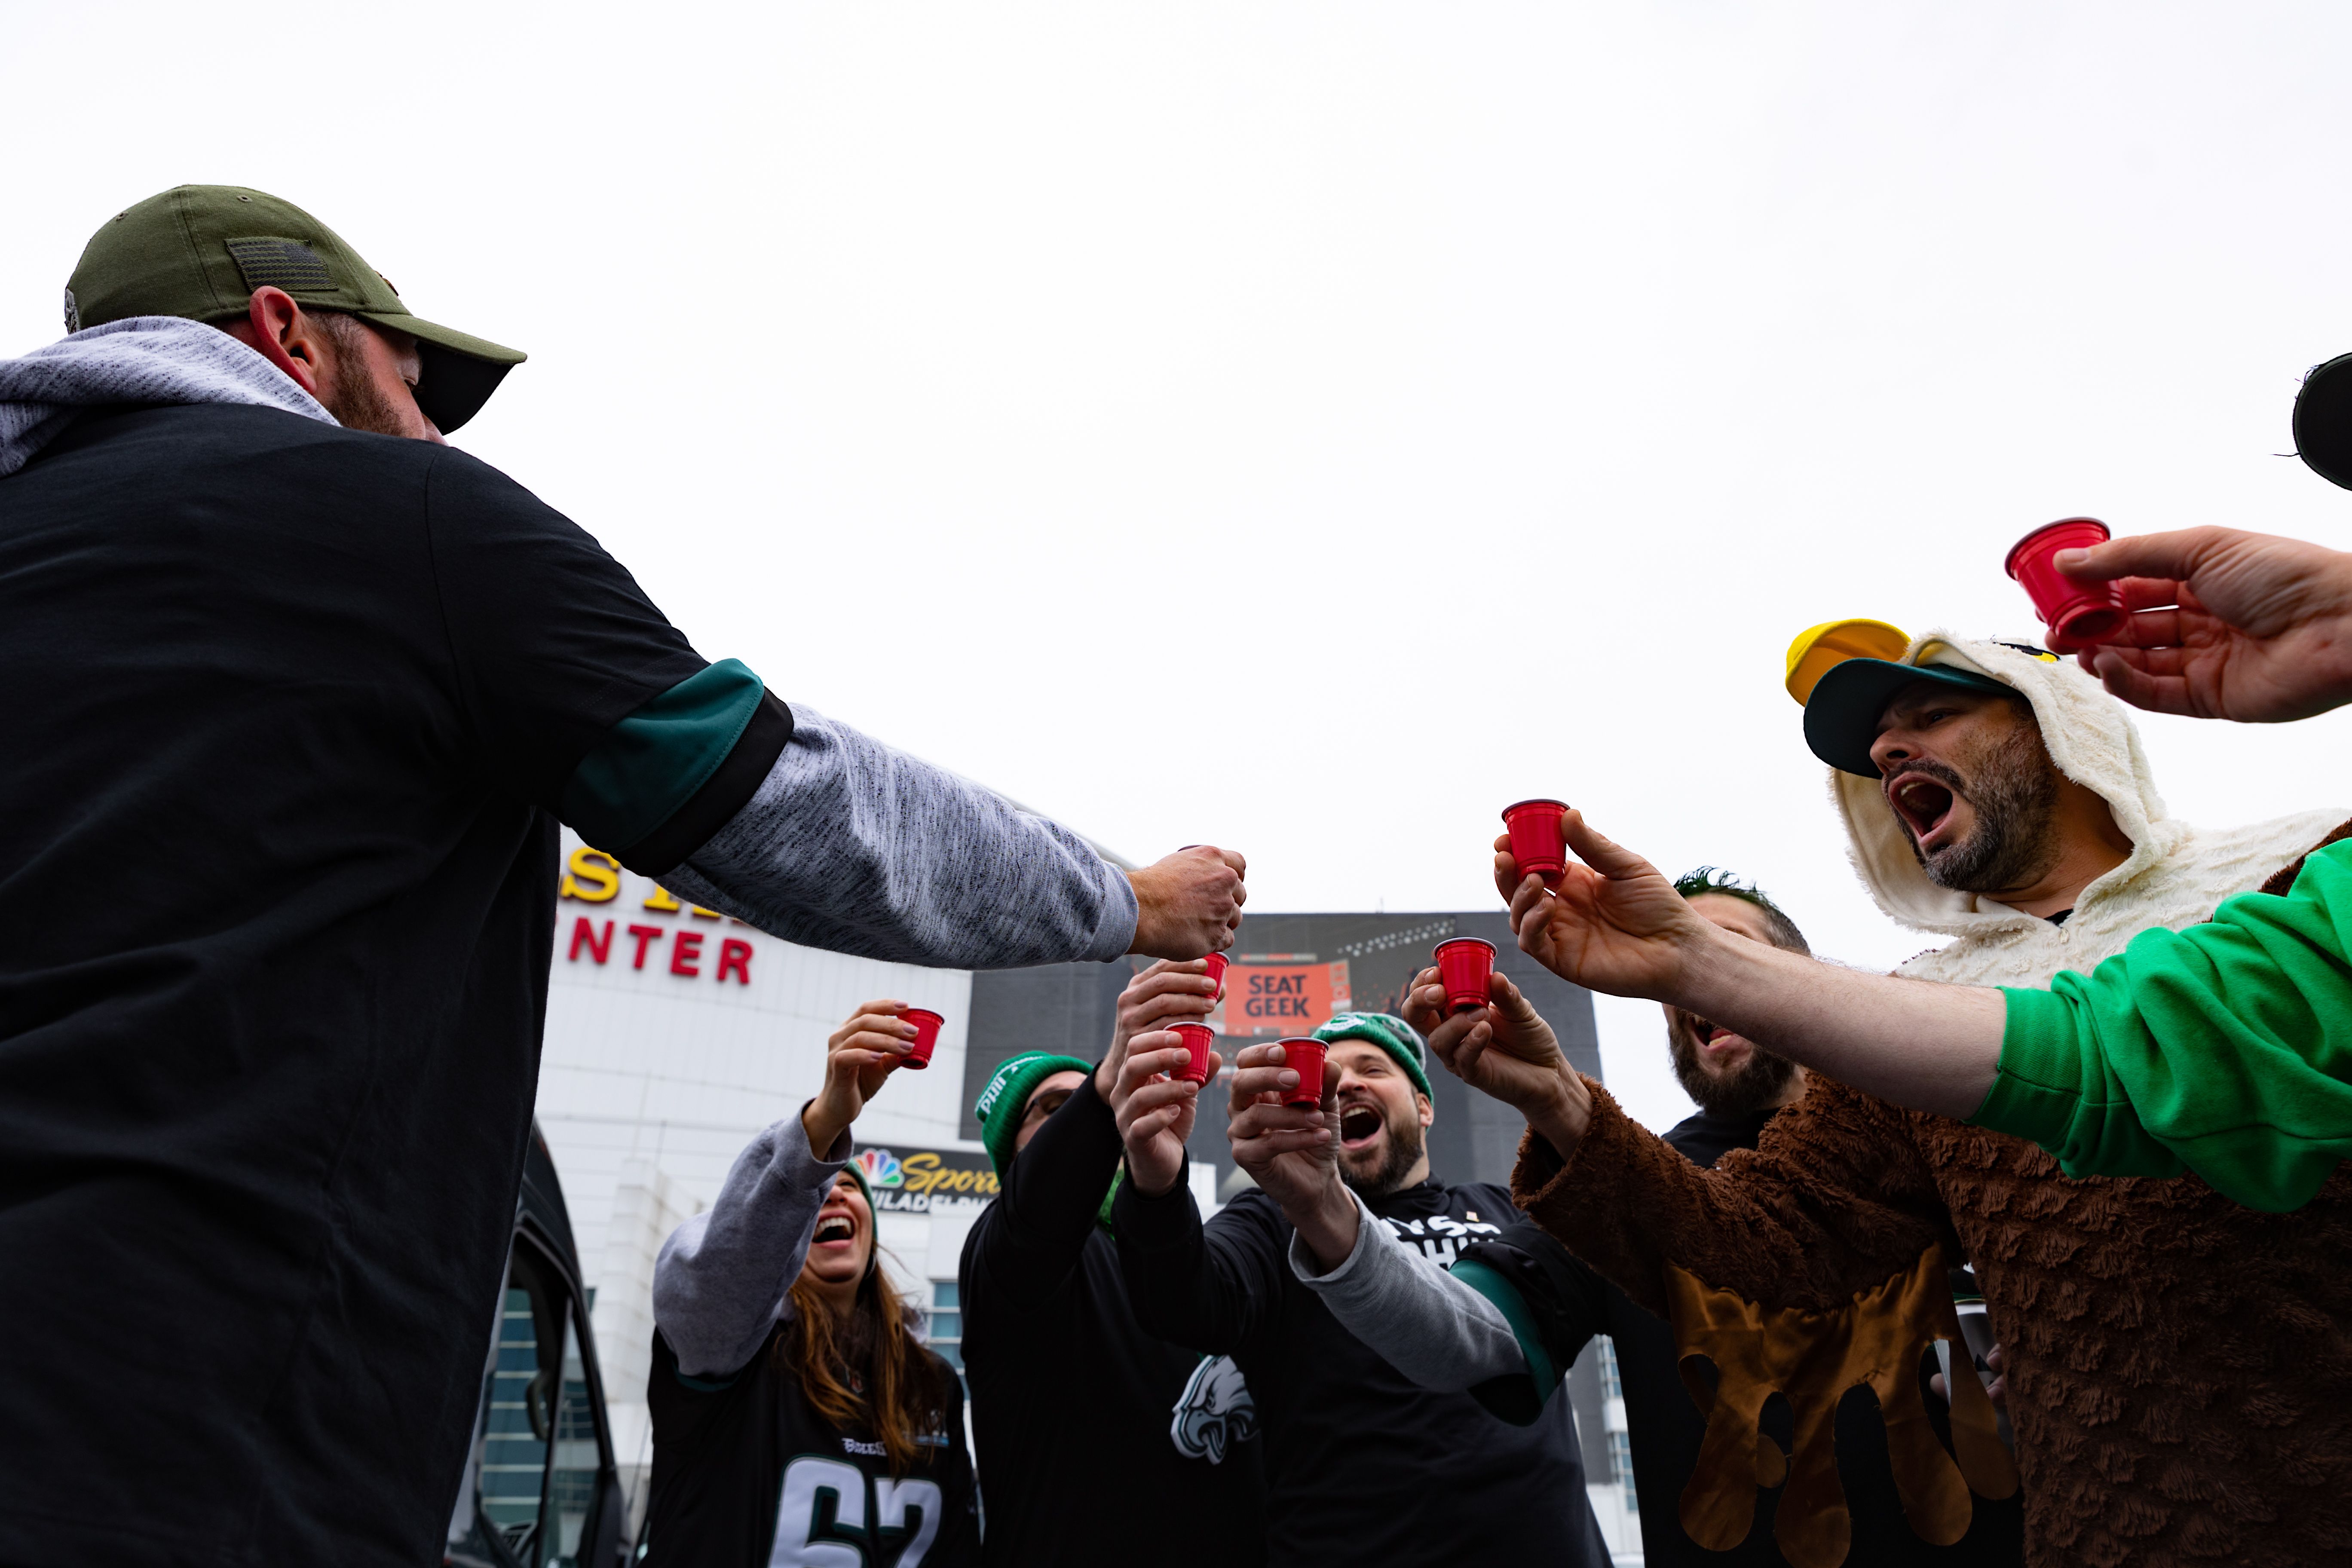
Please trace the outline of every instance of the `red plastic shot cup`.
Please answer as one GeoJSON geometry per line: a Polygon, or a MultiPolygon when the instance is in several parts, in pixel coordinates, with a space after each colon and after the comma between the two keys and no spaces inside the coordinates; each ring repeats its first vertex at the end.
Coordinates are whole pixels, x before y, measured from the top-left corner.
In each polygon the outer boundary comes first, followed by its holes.
{"type": "Polygon", "coordinates": [[[1176,1079],[1205,1086],[1209,1077],[1209,1060],[1216,1032],[1207,1025],[1194,1022],[1171,1024],[1171,1030],[1181,1037],[1190,1054],[1188,1064],[1174,1075],[1176,1079]]]}
{"type": "Polygon", "coordinates": [[[1433,952],[1445,990],[1448,1012],[1471,1011],[1488,1005],[1491,999],[1489,983],[1496,950],[1493,944],[1481,939],[1456,938],[1438,945],[1433,952]]]}
{"type": "Polygon", "coordinates": [[[2029,533],[2010,550],[2004,570],[2028,591],[2039,616],[2050,629],[2050,645],[2055,652],[2076,652],[2111,639],[2123,631],[2128,617],[2117,585],[2113,583],[2080,583],[2061,574],[2053,557],[2061,550],[2091,547],[2109,540],[2107,526],[2095,519],[2074,518],[2053,522],[2029,533]]]}
{"type": "Polygon", "coordinates": [[[1322,1098],[1328,1046],[1325,1042],[1307,1037],[1286,1037],[1277,1042],[1285,1051],[1284,1065],[1297,1071],[1300,1079],[1298,1086],[1286,1092],[1283,1100],[1284,1105],[1318,1106],[1322,1098]]]}
{"type": "Polygon", "coordinates": [[[1213,999],[1222,999],[1225,976],[1230,962],[1225,953],[1213,953],[1206,956],[1207,975],[1217,985],[1213,999]]]}
{"type": "Polygon", "coordinates": [[[926,1069],[929,1066],[945,1020],[941,1015],[926,1009],[908,1008],[899,1012],[900,1020],[916,1025],[918,1033],[908,1054],[900,1059],[899,1066],[910,1069],[926,1069]]]}
{"type": "Polygon", "coordinates": [[[1562,818],[1569,808],[1565,803],[1549,799],[1532,799],[1517,803],[1503,809],[1502,816],[1509,835],[1511,851],[1520,877],[1536,874],[1549,886],[1557,882],[1567,866],[1562,818]]]}

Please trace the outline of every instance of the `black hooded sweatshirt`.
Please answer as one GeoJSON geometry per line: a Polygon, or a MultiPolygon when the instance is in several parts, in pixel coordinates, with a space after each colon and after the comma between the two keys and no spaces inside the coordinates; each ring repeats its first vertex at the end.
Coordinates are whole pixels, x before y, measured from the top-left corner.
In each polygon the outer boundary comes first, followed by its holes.
{"type": "Polygon", "coordinates": [[[1001,1194],[972,1226],[961,1258],[962,1355],[970,1386],[987,1524],[983,1561],[993,1568],[1096,1568],[1107,1563],[1153,1568],[1254,1568],[1265,1561],[1261,1444],[1254,1438],[1224,1447],[1221,1462],[1180,1454],[1170,1434],[1176,1406],[1202,1358],[1149,1333],[1138,1322],[1113,1244],[1097,1218],[1123,1152],[1119,1132],[1090,1075],[1003,1172],[1001,1194]]]}

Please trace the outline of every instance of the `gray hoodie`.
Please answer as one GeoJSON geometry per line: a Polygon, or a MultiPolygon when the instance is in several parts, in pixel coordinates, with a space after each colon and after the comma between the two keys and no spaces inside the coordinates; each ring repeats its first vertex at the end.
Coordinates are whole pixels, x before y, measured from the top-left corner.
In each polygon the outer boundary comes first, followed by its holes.
{"type": "Polygon", "coordinates": [[[338,422],[317,400],[253,349],[213,326],[173,316],[130,317],[79,331],[16,359],[0,360],[0,479],[15,473],[64,430],[79,409],[103,405],[233,404],[274,407],[332,425],[338,422]]]}

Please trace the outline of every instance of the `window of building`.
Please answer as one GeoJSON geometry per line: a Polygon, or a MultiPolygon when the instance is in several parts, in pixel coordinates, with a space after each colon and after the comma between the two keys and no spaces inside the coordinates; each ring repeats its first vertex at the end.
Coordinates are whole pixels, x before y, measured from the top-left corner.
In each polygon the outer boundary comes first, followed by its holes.
{"type": "Polygon", "coordinates": [[[932,1350],[957,1371],[960,1383],[963,1377],[959,1285],[954,1279],[935,1279],[930,1282],[931,1295],[929,1306],[928,1343],[932,1350]]]}
{"type": "Polygon", "coordinates": [[[1614,1354],[1612,1340],[1603,1337],[1598,1341],[1600,1357],[1599,1365],[1603,1398],[1622,1400],[1623,1396],[1617,1361],[1614,1354]]]}
{"type": "Polygon", "coordinates": [[[1623,1506],[1629,1514],[1638,1514],[1634,1477],[1631,1461],[1629,1435],[1624,1431],[1612,1430],[1607,1435],[1612,1468],[1622,1489],[1623,1506]]]}

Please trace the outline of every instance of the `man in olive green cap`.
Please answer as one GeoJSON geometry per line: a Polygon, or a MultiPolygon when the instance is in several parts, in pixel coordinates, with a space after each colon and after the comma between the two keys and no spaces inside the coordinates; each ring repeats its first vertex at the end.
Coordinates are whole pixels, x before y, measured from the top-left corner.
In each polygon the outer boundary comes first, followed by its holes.
{"type": "Polygon", "coordinates": [[[1242,898],[1240,857],[1201,846],[1125,874],[1075,833],[774,695],[740,661],[704,659],[592,538],[504,476],[438,439],[471,416],[520,353],[418,319],[347,243],[298,208],[250,189],[189,185],[124,210],[93,237],[66,289],[67,338],[0,365],[0,643],[10,764],[0,772],[0,887],[25,910],[0,955],[0,1563],[177,1564],[193,1561],[410,1564],[439,1559],[473,1431],[529,1132],[553,931],[560,826],[672,890],[794,942],[893,961],[971,969],[1146,953],[1192,959],[1229,943],[1242,898]]]}
{"type": "Polygon", "coordinates": [[[391,283],[333,231],[289,202],[243,187],[186,185],[147,199],[117,215],[92,237],[65,289],[65,328],[69,334],[140,317],[182,318],[215,325],[256,351],[351,427],[419,437],[418,415],[440,433],[455,432],[478,412],[511,367],[526,360],[522,352],[422,320],[410,312],[391,283]]]}

